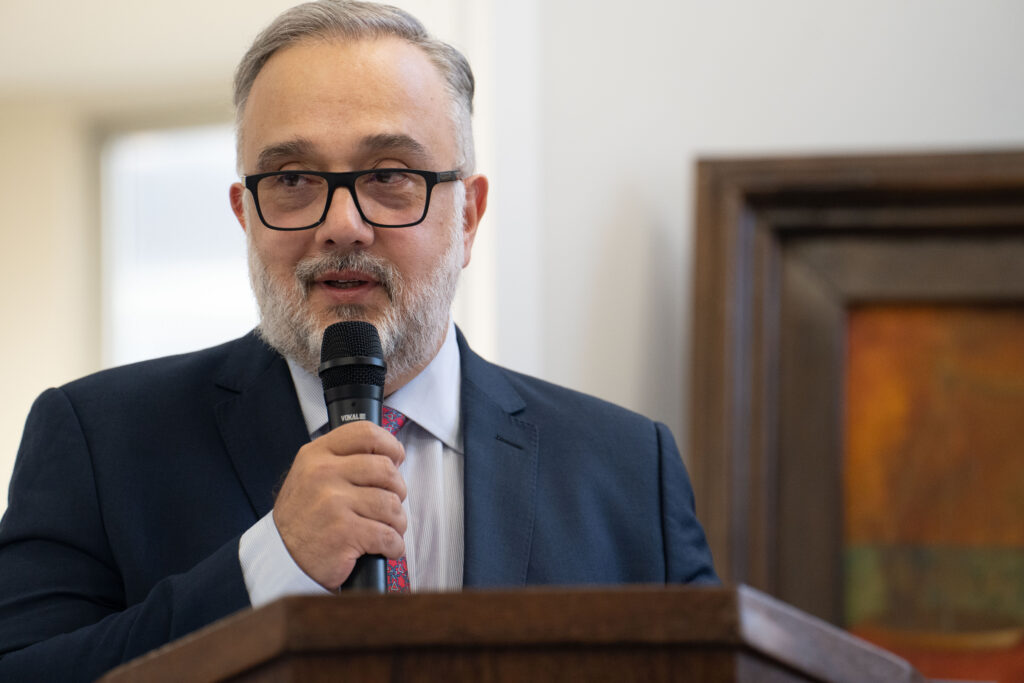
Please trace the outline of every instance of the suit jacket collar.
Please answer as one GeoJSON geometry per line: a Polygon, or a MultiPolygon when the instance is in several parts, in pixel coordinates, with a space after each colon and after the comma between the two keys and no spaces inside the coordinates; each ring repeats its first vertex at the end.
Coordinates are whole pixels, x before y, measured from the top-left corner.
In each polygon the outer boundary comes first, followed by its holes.
{"type": "Polygon", "coordinates": [[[214,407],[215,414],[222,438],[237,474],[243,485],[257,518],[262,517],[272,509],[275,496],[298,450],[309,438],[289,371],[284,358],[263,343],[253,332],[235,342],[215,379],[216,384],[225,390],[226,398],[214,407]]]}
{"type": "Polygon", "coordinates": [[[526,405],[500,368],[483,360],[470,349],[463,335],[458,331],[462,376],[462,405],[465,457],[464,492],[464,519],[465,553],[463,582],[465,586],[508,587],[525,585],[535,517],[538,458],[538,431],[536,425],[520,417],[526,405]]]}

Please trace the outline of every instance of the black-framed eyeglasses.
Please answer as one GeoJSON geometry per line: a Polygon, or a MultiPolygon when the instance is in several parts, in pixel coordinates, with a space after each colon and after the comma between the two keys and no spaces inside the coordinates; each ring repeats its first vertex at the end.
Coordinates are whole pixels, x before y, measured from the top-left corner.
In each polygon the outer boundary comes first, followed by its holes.
{"type": "Polygon", "coordinates": [[[459,180],[459,171],[438,172],[398,168],[384,168],[349,172],[279,171],[243,176],[245,186],[252,194],[259,217],[267,228],[286,231],[312,229],[325,221],[335,190],[342,186],[348,189],[363,220],[372,226],[384,228],[410,227],[421,223],[427,215],[431,193],[436,184],[459,180]]]}

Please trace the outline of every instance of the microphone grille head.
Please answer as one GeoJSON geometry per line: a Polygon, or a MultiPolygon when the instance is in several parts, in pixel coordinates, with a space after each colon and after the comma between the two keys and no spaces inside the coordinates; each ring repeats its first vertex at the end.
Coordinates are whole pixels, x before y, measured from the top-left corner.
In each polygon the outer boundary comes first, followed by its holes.
{"type": "MultiPolygon", "coordinates": [[[[369,357],[383,360],[382,347],[377,329],[370,323],[363,321],[344,321],[327,326],[323,336],[321,351],[321,365],[342,358],[359,357],[369,357]]],[[[386,366],[366,363],[353,363],[325,368],[321,367],[320,376],[325,390],[339,386],[353,384],[384,386],[386,374],[386,366]]]]}
{"type": "Polygon", "coordinates": [[[350,356],[370,356],[379,358],[383,357],[382,347],[377,330],[372,324],[364,321],[343,321],[331,325],[324,331],[321,354],[321,362],[336,358],[350,356]]]}

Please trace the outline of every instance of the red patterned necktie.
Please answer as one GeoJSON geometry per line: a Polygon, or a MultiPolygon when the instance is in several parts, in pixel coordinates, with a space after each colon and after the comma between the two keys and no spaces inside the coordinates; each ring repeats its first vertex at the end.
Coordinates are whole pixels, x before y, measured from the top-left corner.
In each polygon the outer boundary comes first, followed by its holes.
{"type": "MultiPolygon", "coordinates": [[[[388,559],[386,573],[387,591],[397,593],[409,593],[411,589],[406,558],[403,556],[396,560],[388,559]]],[[[382,426],[393,435],[407,422],[407,416],[387,406],[383,406],[382,415],[382,426]]]]}

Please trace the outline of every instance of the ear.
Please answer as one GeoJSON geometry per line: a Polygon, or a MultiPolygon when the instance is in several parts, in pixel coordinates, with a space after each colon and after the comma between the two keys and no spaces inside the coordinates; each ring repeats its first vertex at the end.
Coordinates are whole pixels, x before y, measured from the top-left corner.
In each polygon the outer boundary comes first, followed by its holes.
{"type": "Polygon", "coordinates": [[[240,183],[235,183],[231,185],[229,192],[231,208],[243,230],[247,229],[244,203],[245,187],[240,183]]]}
{"type": "Polygon", "coordinates": [[[463,181],[466,188],[466,202],[464,216],[464,254],[463,269],[469,264],[473,245],[479,223],[486,209],[489,183],[485,175],[473,175],[463,181]]]}

